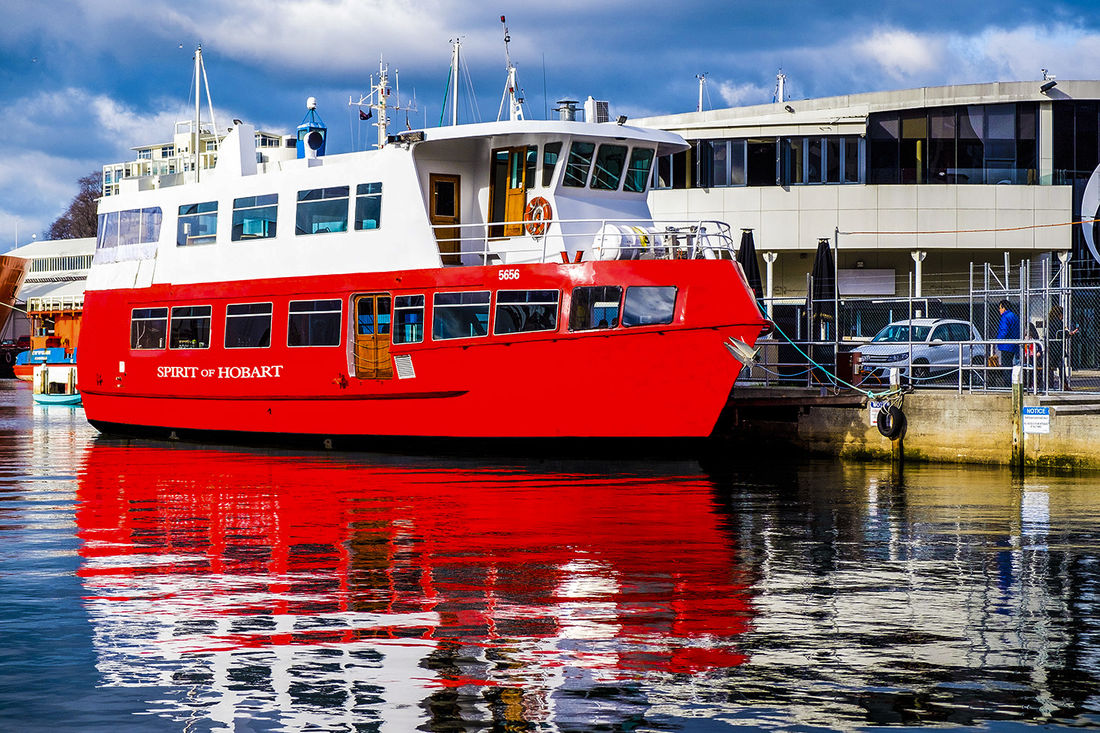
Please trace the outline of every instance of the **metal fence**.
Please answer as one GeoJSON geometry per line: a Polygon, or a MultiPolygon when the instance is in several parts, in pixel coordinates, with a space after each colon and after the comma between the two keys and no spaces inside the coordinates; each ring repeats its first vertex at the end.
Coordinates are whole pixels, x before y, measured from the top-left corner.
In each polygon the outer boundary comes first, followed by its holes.
{"type": "Polygon", "coordinates": [[[910,295],[903,297],[837,297],[830,300],[775,298],[760,301],[776,331],[759,341],[760,363],[742,373],[741,382],[774,385],[857,387],[872,390],[885,385],[890,368],[898,369],[903,381],[915,388],[983,390],[1008,389],[1011,366],[1023,366],[1026,389],[1036,393],[1067,392],[1100,394],[1100,287],[1071,287],[1068,263],[1056,261],[1024,262],[1015,268],[971,265],[968,291],[954,295],[916,296],[910,274],[910,295]],[[1000,333],[1002,301],[1020,324],[1014,333],[1000,333]],[[961,324],[973,326],[967,339],[961,324]]]}

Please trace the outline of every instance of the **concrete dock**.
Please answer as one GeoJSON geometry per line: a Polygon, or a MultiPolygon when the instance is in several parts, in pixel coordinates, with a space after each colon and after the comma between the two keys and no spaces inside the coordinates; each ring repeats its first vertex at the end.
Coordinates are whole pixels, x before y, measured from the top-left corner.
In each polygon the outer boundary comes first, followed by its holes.
{"type": "Polygon", "coordinates": [[[1011,391],[960,392],[945,390],[918,390],[902,396],[900,406],[907,420],[903,437],[893,441],[880,434],[866,396],[855,391],[822,391],[818,389],[738,386],[733,391],[719,431],[722,437],[734,443],[773,451],[791,449],[858,460],[1021,465],[1029,467],[1100,470],[1100,394],[1024,395],[1018,407],[1011,391]]]}

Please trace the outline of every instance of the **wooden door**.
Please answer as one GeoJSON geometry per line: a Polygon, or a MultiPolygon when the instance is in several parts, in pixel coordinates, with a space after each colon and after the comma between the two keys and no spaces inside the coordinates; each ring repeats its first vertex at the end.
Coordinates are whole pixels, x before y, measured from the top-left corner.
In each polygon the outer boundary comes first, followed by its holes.
{"type": "Polygon", "coordinates": [[[461,264],[459,253],[461,252],[460,228],[460,175],[430,174],[430,222],[434,227],[443,266],[461,264]]]}
{"type": "Polygon", "coordinates": [[[522,222],[526,203],[525,165],[526,147],[508,149],[508,165],[506,181],[504,216],[504,236],[519,236],[523,234],[523,226],[522,222]]]}
{"type": "Polygon", "coordinates": [[[354,343],[354,364],[356,377],[363,379],[393,379],[393,364],[390,355],[392,311],[392,298],[387,292],[357,296],[355,300],[356,329],[354,343]]]}

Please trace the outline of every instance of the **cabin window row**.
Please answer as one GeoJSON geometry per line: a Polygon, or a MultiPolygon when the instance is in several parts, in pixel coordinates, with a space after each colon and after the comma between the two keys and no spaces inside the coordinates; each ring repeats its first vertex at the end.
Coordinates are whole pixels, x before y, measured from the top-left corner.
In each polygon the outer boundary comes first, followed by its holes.
{"type": "Polygon", "coordinates": [[[156,243],[159,239],[162,220],[162,211],[160,207],[149,207],[99,214],[97,224],[97,250],[115,248],[120,246],[141,244],[156,243]]]}
{"type": "MultiPolygon", "coordinates": [[[[206,349],[211,347],[212,321],[212,307],[208,305],[136,309],[132,310],[130,345],[133,350],[206,349]]],[[[338,298],[312,301],[291,301],[288,307],[287,330],[287,345],[292,347],[309,346],[338,346],[341,342],[342,305],[338,298]]],[[[272,303],[227,304],[225,318],[224,347],[228,349],[245,348],[267,348],[271,346],[273,307],[272,303]]]]}
{"type": "MultiPolygon", "coordinates": [[[[568,325],[570,331],[612,329],[621,324],[626,327],[667,324],[673,321],[677,289],[672,286],[632,286],[625,289],[619,286],[593,286],[573,288],[568,325]]],[[[491,290],[435,293],[432,300],[432,341],[483,337],[488,335],[491,306],[491,290]]],[[[492,333],[498,335],[558,330],[560,292],[556,290],[497,291],[492,333]]],[[[423,295],[399,296],[394,299],[392,340],[394,344],[419,343],[424,340],[425,299],[423,295]]],[[[371,332],[360,330],[360,334],[371,332]]]]}
{"type": "MultiPolygon", "coordinates": [[[[573,289],[568,325],[570,331],[614,329],[620,324],[626,327],[667,324],[673,321],[677,289],[672,286],[631,286],[624,289],[620,286],[586,286],[573,289]]],[[[135,350],[210,349],[213,317],[211,305],[135,308],[131,316],[130,347],[135,350]]],[[[492,291],[460,291],[433,294],[431,335],[433,341],[483,337],[489,334],[492,291]]],[[[555,290],[498,291],[492,333],[502,335],[558,330],[560,292],[555,290]]],[[[394,344],[422,343],[426,338],[425,295],[397,295],[392,302],[392,313],[376,313],[372,298],[360,298],[356,316],[356,330],[358,335],[389,334],[394,344]]],[[[314,346],[338,346],[341,342],[342,304],[339,298],[289,302],[287,318],[287,345],[291,347],[314,346]]],[[[267,348],[271,346],[273,303],[227,304],[224,334],[224,348],[267,348]]]]}
{"type": "MultiPolygon", "coordinates": [[[[295,215],[295,235],[316,234],[348,231],[350,210],[353,229],[357,231],[379,229],[381,218],[382,183],[377,182],[356,185],[353,208],[350,185],[302,190],[297,193],[295,215]]],[[[230,240],[235,242],[276,237],[278,230],[278,193],[234,198],[233,203],[230,240]]],[[[177,246],[187,246],[213,243],[217,240],[219,201],[208,201],[179,206],[177,224],[177,246]]]]}
{"type": "Polygon", "coordinates": [[[624,192],[644,192],[655,153],[651,148],[634,148],[627,158],[628,146],[606,143],[598,144],[585,141],[573,141],[570,147],[563,175],[563,185],[567,187],[583,187],[587,184],[591,189],[613,191],[619,189],[621,182],[624,192]]]}

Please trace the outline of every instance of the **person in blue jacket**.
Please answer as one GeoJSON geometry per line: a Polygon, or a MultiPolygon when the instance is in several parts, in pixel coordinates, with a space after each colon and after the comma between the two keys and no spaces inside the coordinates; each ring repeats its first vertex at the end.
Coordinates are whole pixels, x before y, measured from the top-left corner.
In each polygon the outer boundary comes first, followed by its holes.
{"type": "MultiPolygon", "coordinates": [[[[1020,338],[1020,325],[1018,317],[1010,308],[1010,303],[1006,300],[1001,300],[998,305],[1000,317],[996,338],[1010,339],[1017,342],[1020,338]]],[[[1003,368],[1010,368],[1019,363],[1019,344],[1005,342],[996,344],[999,365],[1003,368]]],[[[1007,371],[1001,380],[1006,386],[1009,380],[1007,371]]]]}

